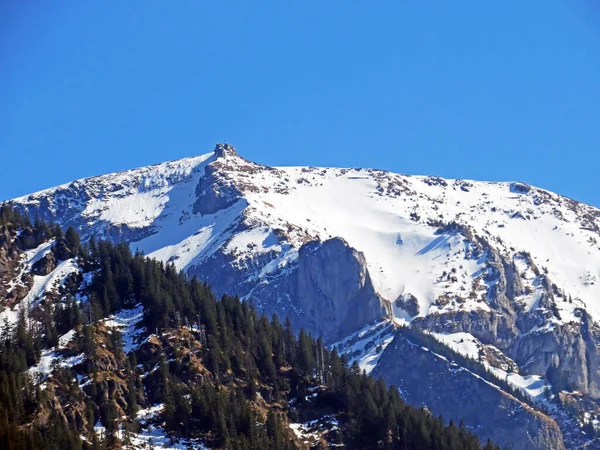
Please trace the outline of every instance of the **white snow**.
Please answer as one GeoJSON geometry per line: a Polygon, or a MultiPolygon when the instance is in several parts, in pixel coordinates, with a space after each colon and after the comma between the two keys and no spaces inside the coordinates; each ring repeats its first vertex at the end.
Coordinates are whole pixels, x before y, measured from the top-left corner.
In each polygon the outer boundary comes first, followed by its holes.
{"type": "Polygon", "coordinates": [[[451,334],[435,333],[429,333],[439,341],[443,343],[457,352],[472,359],[479,360],[479,350],[482,345],[474,336],[469,333],[460,332],[451,334]]]}
{"type": "Polygon", "coordinates": [[[538,403],[546,403],[547,401],[546,396],[551,392],[551,385],[543,378],[537,375],[525,375],[525,376],[512,372],[508,373],[501,369],[488,366],[489,369],[499,378],[508,381],[511,385],[520,389],[529,395],[532,399],[538,403]]]}
{"type": "Polygon", "coordinates": [[[31,307],[37,303],[49,289],[58,288],[71,273],[78,272],[79,269],[74,259],[70,259],[65,261],[61,261],[51,273],[45,276],[40,276],[34,275],[34,282],[32,287],[23,302],[31,307]]]}
{"type": "Polygon", "coordinates": [[[64,358],[55,348],[43,350],[39,363],[29,368],[29,374],[35,382],[40,383],[44,381],[52,372],[55,366],[63,368],[70,368],[82,363],[85,359],[85,354],[82,353],[78,355],[64,358]]]}
{"type": "MultiPolygon", "coordinates": [[[[164,404],[157,404],[147,408],[137,411],[137,417],[142,427],[140,433],[129,433],[130,444],[133,449],[148,449],[151,444],[154,448],[168,450],[186,450],[190,448],[201,450],[208,449],[201,442],[183,439],[173,440],[168,436],[161,424],[154,423],[157,418],[164,409],[164,404]]],[[[118,432],[118,437],[123,439],[124,435],[122,428],[118,432]]],[[[99,426],[96,431],[105,433],[105,427],[99,426]]]]}
{"type": "Polygon", "coordinates": [[[103,323],[109,328],[116,329],[122,333],[124,352],[128,353],[135,349],[141,344],[140,337],[146,330],[144,327],[138,327],[138,324],[143,320],[143,306],[139,303],[135,308],[129,309],[124,309],[115,314],[114,314],[103,320],[103,323]]]}
{"type": "MultiPolygon", "coordinates": [[[[52,272],[45,276],[33,275],[33,282],[32,286],[25,297],[16,305],[12,308],[5,308],[0,314],[0,324],[6,319],[11,326],[15,324],[18,319],[19,310],[23,309],[27,311],[36,306],[46,293],[59,288],[70,274],[80,271],[78,264],[75,259],[70,259],[60,262],[52,272]]],[[[21,256],[21,269],[17,275],[8,285],[8,293],[20,282],[22,275],[31,271],[33,265],[51,251],[54,240],[42,244],[36,248],[25,252],[21,256]]]]}
{"type": "Polygon", "coordinates": [[[75,336],[77,332],[73,329],[68,332],[60,337],[59,338],[59,347],[62,348],[66,347],[72,340],[75,336]]]}
{"type": "Polygon", "coordinates": [[[348,364],[351,365],[356,362],[361,370],[369,374],[372,372],[386,347],[394,338],[395,328],[387,319],[373,324],[367,325],[357,332],[330,346],[331,349],[337,349],[339,353],[346,355],[348,359],[348,364]]]}
{"type": "MultiPolygon", "coordinates": [[[[464,254],[469,245],[461,235],[434,235],[437,227],[427,225],[427,220],[457,221],[471,226],[503,250],[509,252],[528,251],[540,268],[546,267],[550,278],[569,295],[582,301],[595,318],[600,318],[600,284],[595,282],[600,274],[600,248],[593,243],[598,233],[582,229],[580,214],[572,211],[573,205],[566,199],[535,188],[527,194],[515,194],[508,183],[493,183],[447,180],[448,187],[429,185],[430,177],[411,177],[366,170],[286,168],[282,170],[289,179],[290,194],[282,194],[273,189],[264,192],[273,181],[263,183],[257,177],[258,193],[247,193],[252,212],[257,211],[274,227],[290,223],[322,238],[341,236],[351,245],[365,254],[372,279],[378,292],[392,302],[403,292],[417,296],[422,315],[446,309],[474,309],[487,307],[479,298],[472,299],[467,296],[474,286],[476,292],[486,286],[476,280],[485,261],[466,259],[464,254]],[[442,293],[452,297],[462,297],[462,301],[439,308],[433,303],[442,293]],[[396,195],[379,196],[379,190],[395,183],[405,189],[396,195]],[[457,282],[448,282],[442,279],[443,272],[453,271],[457,282]],[[546,202],[535,205],[539,198],[548,198],[546,202]],[[419,216],[419,221],[411,220],[411,213],[419,216]],[[469,185],[468,192],[459,187],[469,185]]],[[[573,321],[572,308],[561,303],[560,308],[565,321],[573,321]]],[[[582,212],[596,209],[580,204],[582,212]]]]}
{"type": "Polygon", "coordinates": [[[304,443],[309,443],[318,440],[318,433],[310,431],[310,428],[315,425],[319,421],[315,420],[316,421],[312,421],[304,423],[290,423],[290,427],[299,440],[304,443]]]}
{"type": "MultiPolygon", "coordinates": [[[[71,183],[48,189],[15,199],[14,201],[34,205],[39,203],[40,199],[49,195],[55,195],[70,204],[69,206],[80,210],[82,217],[87,218],[91,222],[98,220],[114,223],[125,224],[132,228],[138,228],[152,224],[156,220],[164,213],[173,191],[182,184],[187,184],[200,173],[204,163],[211,158],[213,154],[207,154],[199,156],[192,157],[112,174],[78,180],[71,183]],[[91,199],[83,206],[78,198],[70,198],[63,193],[69,188],[87,186],[91,199]]],[[[55,208],[54,201],[49,206],[55,208]]]]}
{"type": "Polygon", "coordinates": [[[315,442],[320,440],[320,436],[325,431],[337,429],[339,424],[337,419],[332,415],[325,415],[319,419],[301,423],[290,423],[290,427],[298,439],[305,444],[314,444],[315,442]]]}
{"type": "Polygon", "coordinates": [[[491,366],[487,361],[480,359],[480,350],[483,346],[479,340],[469,333],[460,332],[447,334],[430,332],[430,334],[438,340],[462,355],[466,356],[479,361],[489,370],[499,378],[505,380],[514,387],[519,389],[530,396],[536,403],[543,403],[549,406],[546,397],[546,391],[551,392],[551,386],[545,379],[540,376],[534,375],[523,375],[513,372],[508,372],[499,368],[491,366]]]}
{"type": "MultiPolygon", "coordinates": [[[[296,167],[268,168],[227,154],[217,175],[227,184],[236,184],[243,192],[244,198],[226,210],[204,216],[194,214],[195,190],[207,164],[214,161],[213,153],[201,156],[74,182],[78,188],[84,188],[92,200],[69,197],[67,185],[19,198],[18,202],[33,205],[45,197],[55,209],[55,198],[66,202],[93,226],[103,223],[150,229],[152,233],[131,246],[184,270],[204,260],[220,248],[233,255],[240,264],[255,255],[272,251],[280,257],[249,273],[248,277],[261,279],[287,267],[297,257],[297,250],[305,240],[341,236],[353,247],[364,253],[375,289],[391,303],[402,294],[412,294],[418,299],[420,316],[442,311],[485,309],[487,284],[481,279],[486,262],[485,257],[475,259],[468,256],[470,244],[461,234],[434,234],[440,224],[455,221],[469,226],[515,262],[531,289],[518,299],[529,308],[536,308],[540,296],[539,281],[516,255],[527,251],[540,270],[545,269],[550,279],[565,296],[558,298],[557,307],[563,322],[575,321],[574,309],[584,305],[596,320],[600,319],[600,247],[597,242],[600,234],[592,229],[600,225],[599,210],[537,188],[524,189],[513,183],[495,183],[400,175],[376,170],[296,167]],[[241,221],[248,225],[243,232],[233,235],[232,230],[241,221]],[[284,241],[272,234],[276,229],[285,231],[284,241]]],[[[399,319],[410,320],[405,311],[394,308],[399,319]]]]}

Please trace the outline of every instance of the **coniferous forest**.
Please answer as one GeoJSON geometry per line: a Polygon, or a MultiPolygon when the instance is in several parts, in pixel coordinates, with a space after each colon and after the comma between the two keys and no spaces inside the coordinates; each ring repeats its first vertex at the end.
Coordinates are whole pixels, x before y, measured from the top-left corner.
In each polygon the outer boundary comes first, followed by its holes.
{"type": "MultiPolygon", "coordinates": [[[[160,413],[149,419],[157,427],[162,427],[172,439],[192,448],[259,449],[328,448],[335,445],[355,449],[482,449],[482,443],[464,427],[433,416],[425,409],[415,409],[404,402],[397,388],[386,386],[384,382],[362,374],[357,365],[348,366],[344,357],[326,348],[321,340],[293,327],[288,319],[261,315],[251,302],[228,296],[217,298],[209,286],[196,279],[190,279],[170,265],[131,252],[128,245],[92,240],[82,243],[74,230],[27,219],[5,205],[0,208],[0,285],[18,274],[20,254],[51,241],[51,254],[33,268],[45,274],[58,262],[73,259],[79,270],[68,275],[54,295],[47,295],[33,307],[23,308],[23,298],[2,291],[3,307],[19,312],[15,323],[0,323],[0,449],[88,449],[137,448],[135,438],[142,426],[140,412],[160,404],[160,413]],[[123,311],[138,311],[142,316],[131,339],[110,326],[108,319],[123,311]],[[310,442],[304,442],[293,433],[290,424],[313,422],[320,430],[310,442]],[[32,370],[51,354],[55,359],[50,375],[42,379],[32,370]],[[61,337],[71,333],[72,338],[63,346],[61,337]]],[[[24,285],[31,285],[31,274],[22,273],[20,278],[24,285]]],[[[483,447],[487,450],[498,448],[489,442],[483,447]]]]}

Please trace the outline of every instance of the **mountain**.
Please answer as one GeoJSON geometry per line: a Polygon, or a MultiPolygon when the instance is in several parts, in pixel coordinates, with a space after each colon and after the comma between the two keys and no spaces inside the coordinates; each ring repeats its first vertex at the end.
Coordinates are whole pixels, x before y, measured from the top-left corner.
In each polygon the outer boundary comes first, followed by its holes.
{"type": "MultiPolygon", "coordinates": [[[[0,283],[6,290],[2,303],[5,320],[0,333],[0,448],[9,450],[28,449],[86,450],[167,448],[180,449],[321,449],[337,447],[365,449],[481,450],[480,441],[463,425],[447,424],[426,410],[408,406],[395,387],[388,388],[383,381],[361,373],[358,365],[347,366],[336,350],[328,351],[321,341],[301,331],[296,336],[288,320],[283,326],[276,315],[263,317],[248,303],[227,295],[218,300],[210,287],[159,261],[132,252],[126,244],[112,244],[105,241],[83,243],[72,227],[66,231],[38,220],[35,225],[6,206],[0,207],[0,283]]],[[[488,441],[482,450],[500,450],[488,441]]]]}
{"type": "Polygon", "coordinates": [[[85,240],[92,238],[128,242],[133,250],[139,250],[213,286],[217,294],[238,295],[263,311],[290,318],[296,328],[304,328],[346,354],[362,368],[398,385],[405,398],[457,422],[464,417],[466,425],[482,437],[518,448],[552,448],[598,446],[594,437],[600,416],[599,329],[600,309],[600,247],[598,243],[600,210],[553,193],[518,182],[496,183],[401,175],[378,170],[301,167],[274,168],[245,160],[229,144],[219,144],[211,154],[103,176],[84,179],[9,201],[10,205],[30,217],[77,229],[85,240]],[[419,340],[428,342],[427,353],[407,357],[408,348],[419,340]],[[459,396],[466,385],[482,400],[465,403],[459,396]],[[444,365],[442,351],[450,351],[454,360],[444,365]],[[448,394],[440,401],[437,386],[444,385],[448,394]],[[414,377],[432,380],[427,390],[414,377]],[[425,334],[404,335],[406,326],[425,334]],[[521,399],[508,392],[512,389],[525,396],[521,399]],[[446,350],[432,351],[437,342],[446,350]],[[454,376],[458,367],[464,376],[454,376]],[[493,427],[501,421],[506,428],[493,427]]]}

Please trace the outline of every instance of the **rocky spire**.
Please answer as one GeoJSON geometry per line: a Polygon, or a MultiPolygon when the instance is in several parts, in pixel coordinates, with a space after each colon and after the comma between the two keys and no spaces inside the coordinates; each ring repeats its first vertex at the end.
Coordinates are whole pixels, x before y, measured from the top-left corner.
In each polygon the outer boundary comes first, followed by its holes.
{"type": "Polygon", "coordinates": [[[216,158],[219,158],[231,156],[238,156],[238,155],[235,149],[232,145],[225,143],[217,143],[215,147],[214,151],[216,158]]]}

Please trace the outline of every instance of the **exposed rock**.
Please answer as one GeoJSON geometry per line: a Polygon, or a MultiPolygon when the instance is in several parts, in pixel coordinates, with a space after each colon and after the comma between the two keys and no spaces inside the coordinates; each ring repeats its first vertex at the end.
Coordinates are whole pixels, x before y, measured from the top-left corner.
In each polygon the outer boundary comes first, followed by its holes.
{"type": "Polygon", "coordinates": [[[512,372],[519,373],[519,368],[517,364],[503,353],[495,347],[491,345],[483,345],[480,349],[480,359],[484,361],[492,367],[495,367],[505,371],[506,372],[512,372]]]}
{"type": "Polygon", "coordinates": [[[512,193],[526,194],[530,192],[532,187],[524,183],[518,182],[514,182],[510,184],[510,189],[512,193]]]}
{"type": "Polygon", "coordinates": [[[234,182],[223,175],[220,170],[221,166],[220,162],[228,156],[238,156],[233,147],[226,144],[218,144],[215,149],[215,156],[217,159],[205,167],[204,176],[200,178],[199,182],[196,188],[196,199],[193,206],[193,212],[203,214],[212,214],[218,211],[228,208],[241,198],[242,194],[234,182]]]}
{"type": "MultiPolygon", "coordinates": [[[[4,297],[6,293],[6,282],[11,279],[14,275],[15,270],[17,263],[16,259],[14,258],[12,254],[10,245],[5,241],[0,246],[0,298],[4,297]]],[[[0,235],[0,238],[4,238],[6,235],[0,235]]]]}
{"type": "Polygon", "coordinates": [[[7,226],[1,226],[0,229],[0,248],[8,248],[11,242],[13,241],[14,237],[14,232],[11,232],[7,226]]]}
{"type": "Polygon", "coordinates": [[[352,248],[342,238],[333,238],[322,243],[312,242],[303,245],[299,251],[297,278],[297,295],[294,301],[297,307],[303,309],[312,328],[319,331],[326,341],[336,340],[360,328],[365,324],[387,314],[386,303],[375,292],[368,272],[364,255],[352,248]]]}
{"type": "Polygon", "coordinates": [[[559,374],[555,383],[560,383],[559,389],[576,390],[595,399],[600,398],[600,386],[598,381],[600,377],[599,365],[600,359],[597,344],[599,337],[596,325],[585,333],[578,324],[564,324],[542,329],[521,336],[509,350],[510,354],[525,373],[533,373],[545,376],[552,365],[558,368],[559,374]]]}
{"type": "Polygon", "coordinates": [[[440,314],[433,314],[415,319],[412,323],[420,329],[428,330],[440,333],[450,333],[465,332],[470,333],[483,343],[491,344],[501,349],[506,349],[515,341],[518,334],[518,330],[512,320],[501,314],[481,310],[476,311],[461,311],[452,313],[440,314]]]}
{"type": "Polygon", "coordinates": [[[44,276],[49,275],[56,267],[56,259],[53,252],[49,252],[36,262],[32,267],[32,271],[35,275],[44,276]]]}
{"type": "Polygon", "coordinates": [[[456,423],[461,420],[485,442],[488,437],[502,447],[506,446],[514,450],[564,450],[561,431],[555,421],[545,415],[534,410],[510,395],[487,383],[479,377],[430,351],[412,343],[399,332],[384,351],[378,364],[373,373],[376,377],[382,377],[387,382],[398,386],[406,400],[414,405],[425,406],[435,415],[442,415],[446,420],[453,419],[456,423]]]}
{"type": "Polygon", "coordinates": [[[538,283],[545,291],[540,294],[539,307],[536,311],[524,312],[516,299],[523,291],[521,280],[513,264],[508,261],[494,249],[487,247],[488,261],[486,279],[491,285],[487,297],[492,311],[453,312],[444,314],[434,314],[414,320],[414,325],[422,329],[445,333],[467,332],[472,334],[484,344],[490,344],[503,351],[518,364],[521,372],[525,374],[535,374],[545,377],[551,365],[557,367],[563,384],[562,388],[580,391],[594,399],[600,398],[600,353],[596,343],[600,341],[600,329],[581,311],[582,323],[575,323],[544,325],[553,318],[554,292],[552,284],[546,275],[540,275],[538,283]]]}
{"type": "Polygon", "coordinates": [[[364,255],[351,247],[342,238],[333,238],[323,242],[312,241],[305,244],[299,249],[297,261],[283,273],[266,283],[258,283],[249,276],[276,258],[276,254],[267,253],[247,262],[243,268],[233,266],[231,255],[218,252],[202,264],[191,269],[190,274],[206,279],[211,285],[222,287],[216,292],[247,296],[260,308],[269,314],[276,313],[282,317],[290,316],[295,327],[302,327],[316,335],[321,335],[327,343],[333,342],[358,330],[368,323],[390,314],[390,305],[376,293],[366,266],[364,255]],[[289,300],[282,303],[282,297],[289,300]]]}
{"type": "Polygon", "coordinates": [[[17,284],[10,292],[7,297],[7,299],[10,304],[14,304],[20,302],[24,298],[25,298],[29,291],[33,282],[32,277],[27,277],[24,284],[17,284]]]}
{"type": "Polygon", "coordinates": [[[56,244],[53,249],[54,254],[55,252],[56,258],[57,260],[62,261],[67,260],[73,256],[71,251],[62,240],[59,240],[56,244]]]}
{"type": "Polygon", "coordinates": [[[32,228],[25,226],[21,231],[16,241],[17,246],[22,250],[32,249],[39,245],[38,238],[34,234],[32,228]]]}
{"type": "Polygon", "coordinates": [[[217,158],[221,158],[229,156],[238,156],[238,155],[235,149],[232,145],[225,143],[217,143],[214,150],[215,156],[217,158]]]}
{"type": "Polygon", "coordinates": [[[412,318],[418,315],[420,311],[419,304],[417,299],[414,295],[410,294],[404,294],[399,297],[395,302],[395,306],[402,309],[408,313],[412,318]]]}
{"type": "Polygon", "coordinates": [[[8,293],[8,282],[14,279],[17,275],[21,253],[20,250],[20,241],[17,237],[16,231],[11,231],[6,227],[0,227],[0,302],[6,298],[5,306],[11,306],[18,302],[26,296],[32,284],[32,278],[30,273],[25,273],[21,280],[14,280],[17,282],[8,293]]]}

